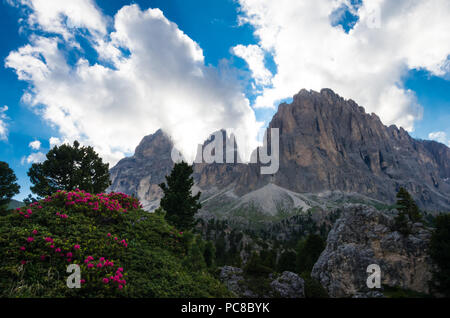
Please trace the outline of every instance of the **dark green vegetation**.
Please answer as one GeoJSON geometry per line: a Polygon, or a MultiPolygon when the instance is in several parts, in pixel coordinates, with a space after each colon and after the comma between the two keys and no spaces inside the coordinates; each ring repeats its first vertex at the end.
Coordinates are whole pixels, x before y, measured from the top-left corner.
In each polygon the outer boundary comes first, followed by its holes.
{"type": "Polygon", "coordinates": [[[422,216],[418,207],[412,197],[407,190],[401,187],[397,194],[397,206],[398,214],[395,220],[395,226],[398,231],[404,235],[410,234],[411,230],[409,225],[409,221],[413,223],[418,222],[422,220],[422,216]]]}
{"type": "Polygon", "coordinates": [[[5,216],[0,217],[0,297],[225,297],[230,295],[224,286],[209,273],[213,271],[214,248],[198,236],[188,233],[183,233],[167,223],[161,214],[149,214],[141,209],[137,200],[122,194],[94,195],[81,191],[67,192],[63,191],[29,206],[10,212],[5,216]],[[69,289],[66,285],[67,274],[67,264],[80,264],[82,284],[80,289],[69,289]]]}
{"type": "Polygon", "coordinates": [[[91,193],[101,193],[110,185],[109,172],[109,164],[104,163],[92,147],[80,147],[79,143],[75,141],[72,146],[64,144],[58,147],[56,146],[47,153],[47,159],[42,163],[36,163],[32,165],[28,172],[32,184],[31,191],[41,197],[51,195],[58,190],[72,190],[79,188],[91,193]]]}
{"type": "Polygon", "coordinates": [[[7,208],[13,196],[19,193],[20,187],[17,183],[17,178],[13,171],[6,162],[0,161],[0,210],[3,210],[7,208]]]}
{"type": "Polygon", "coordinates": [[[167,186],[166,183],[159,184],[164,193],[164,197],[161,200],[161,208],[166,212],[165,217],[169,223],[184,231],[192,229],[194,225],[194,216],[201,207],[199,202],[201,193],[200,192],[193,197],[192,194],[191,189],[194,183],[192,175],[193,171],[193,167],[184,162],[176,163],[170,175],[166,177],[167,186]]]}
{"type": "Polygon", "coordinates": [[[435,220],[436,228],[433,233],[430,244],[430,255],[433,261],[437,266],[436,270],[433,274],[432,287],[438,292],[450,298],[450,215],[448,214],[437,216],[435,220]]]}

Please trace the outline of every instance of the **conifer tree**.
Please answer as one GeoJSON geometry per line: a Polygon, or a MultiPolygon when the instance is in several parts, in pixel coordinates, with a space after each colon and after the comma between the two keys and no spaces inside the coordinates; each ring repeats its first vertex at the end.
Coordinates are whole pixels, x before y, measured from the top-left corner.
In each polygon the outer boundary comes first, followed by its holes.
{"type": "Polygon", "coordinates": [[[164,193],[164,196],[161,200],[160,206],[166,211],[165,217],[168,222],[183,231],[192,229],[194,225],[194,216],[201,207],[200,200],[200,192],[194,196],[192,194],[191,189],[194,183],[192,175],[193,171],[193,167],[184,162],[175,164],[175,165],[169,176],[166,176],[166,183],[161,183],[160,186],[164,193]]]}

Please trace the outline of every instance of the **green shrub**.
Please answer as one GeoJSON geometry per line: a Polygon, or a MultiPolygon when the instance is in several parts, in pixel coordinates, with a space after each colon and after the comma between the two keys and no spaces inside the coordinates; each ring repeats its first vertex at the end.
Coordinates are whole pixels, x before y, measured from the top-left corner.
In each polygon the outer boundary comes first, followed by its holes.
{"type": "Polygon", "coordinates": [[[134,198],[119,193],[93,195],[77,190],[72,192],[62,191],[26,207],[20,208],[0,218],[0,297],[217,297],[230,296],[225,287],[202,268],[187,267],[185,260],[193,256],[186,245],[185,235],[167,223],[161,215],[151,214],[142,210],[138,201],[134,198]],[[66,279],[70,274],[65,272],[68,264],[79,264],[81,269],[81,277],[84,281],[80,289],[69,289],[66,285],[66,279]]]}

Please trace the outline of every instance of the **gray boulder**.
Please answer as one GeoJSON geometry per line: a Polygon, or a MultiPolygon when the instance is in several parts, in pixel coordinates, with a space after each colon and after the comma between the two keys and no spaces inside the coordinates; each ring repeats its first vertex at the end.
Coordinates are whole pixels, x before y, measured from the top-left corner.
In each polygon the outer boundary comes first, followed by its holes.
{"type": "Polygon", "coordinates": [[[421,224],[417,223],[412,226],[412,234],[404,236],[394,230],[394,218],[398,211],[379,211],[373,208],[362,205],[346,205],[342,216],[336,222],[328,236],[326,248],[321,255],[312,270],[312,277],[318,280],[327,290],[331,297],[347,297],[363,295],[370,296],[376,291],[383,292],[379,289],[369,289],[366,282],[371,273],[367,273],[367,267],[372,264],[380,265],[382,286],[398,287],[428,294],[429,290],[428,282],[431,278],[432,265],[428,252],[428,247],[431,234],[429,230],[421,224]]]}

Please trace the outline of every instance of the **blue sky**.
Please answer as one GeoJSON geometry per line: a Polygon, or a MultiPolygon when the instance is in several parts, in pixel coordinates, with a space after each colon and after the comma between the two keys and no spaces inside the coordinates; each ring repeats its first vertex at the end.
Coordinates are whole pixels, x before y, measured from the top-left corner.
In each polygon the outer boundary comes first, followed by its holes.
{"type": "MultiPolygon", "coordinates": [[[[289,45],[283,42],[282,32],[277,40],[267,36],[271,29],[264,29],[257,23],[267,17],[245,1],[219,0],[214,1],[204,0],[170,0],[148,1],[96,0],[96,4],[102,15],[111,20],[118,11],[126,5],[137,3],[142,11],[150,8],[159,8],[167,20],[176,24],[181,31],[201,48],[204,57],[202,71],[214,70],[218,72],[209,82],[217,81],[217,95],[238,98],[226,82],[228,76],[234,90],[240,90],[248,101],[257,121],[267,123],[273,115],[280,100],[286,100],[308,83],[308,78],[292,78],[292,74],[286,73],[286,60],[289,55],[289,45]],[[302,86],[285,91],[282,86],[286,77],[302,86]],[[255,50],[244,50],[245,57],[232,49],[238,45],[255,50]],[[266,70],[266,83],[256,75],[262,67],[266,70]],[[260,107],[261,101],[265,102],[272,92],[274,97],[266,107],[260,107]],[[247,18],[246,23],[239,23],[240,17],[247,18]],[[255,63],[263,56],[262,64],[255,63]],[[259,20],[254,17],[259,15],[259,20]]],[[[1,0],[0,8],[0,57],[2,66],[0,70],[0,108],[7,104],[8,110],[3,112],[7,130],[7,139],[0,140],[0,160],[7,162],[17,174],[22,190],[16,199],[22,199],[29,194],[29,182],[26,173],[32,163],[25,159],[32,153],[48,151],[50,138],[71,139],[69,134],[61,129],[60,122],[42,114],[48,105],[33,108],[25,101],[21,101],[23,95],[33,87],[38,91],[36,99],[38,105],[49,98],[42,93],[45,89],[36,82],[19,80],[16,73],[25,59],[18,59],[12,67],[6,67],[6,59],[13,52],[26,45],[31,43],[30,37],[34,35],[50,38],[55,34],[45,30],[45,26],[31,27],[19,19],[27,18],[34,8],[12,6],[5,0],[1,0]],[[36,140],[42,142],[39,150],[32,150],[28,144],[36,140]]],[[[448,73],[435,71],[435,61],[426,60],[419,53],[412,55],[405,54],[406,66],[398,64],[398,78],[393,85],[400,88],[406,105],[396,114],[386,113],[385,118],[401,124],[401,112],[414,115],[414,128],[410,134],[416,138],[429,139],[431,133],[437,133],[441,140],[450,140],[450,83],[448,73]],[[411,102],[418,104],[424,112],[421,118],[409,107],[411,102]]],[[[342,34],[357,37],[362,28],[358,26],[361,1],[352,1],[336,9],[330,17],[329,28],[342,28],[342,34]]],[[[67,64],[74,67],[80,57],[85,58],[91,66],[98,63],[106,67],[116,68],[101,59],[92,45],[92,39],[78,32],[75,38],[82,50],[74,50],[61,39],[58,48],[66,53],[67,64]]],[[[113,145],[105,152],[105,156],[116,151],[121,155],[129,155],[136,145],[139,136],[153,132],[159,124],[165,122],[161,119],[149,125],[147,132],[145,126],[136,132],[132,144],[126,147],[121,144],[113,145]]],[[[304,68],[316,71],[318,66],[305,63],[298,64],[297,73],[308,75],[304,68]]],[[[330,87],[345,98],[353,98],[364,105],[365,99],[356,93],[349,97],[335,87],[330,87]]],[[[321,78],[316,83],[311,80],[311,89],[317,89],[317,85],[333,84],[330,78],[321,78]]],[[[89,143],[97,138],[89,136],[90,131],[82,130],[79,135],[89,143]]],[[[286,35],[300,25],[285,26],[286,35]]],[[[253,121],[248,113],[242,123],[253,121]]],[[[349,74],[348,77],[355,76],[355,81],[359,80],[361,74],[349,74]]],[[[113,23],[108,23],[108,33],[114,30],[113,23]]],[[[375,104],[372,109],[380,109],[380,113],[387,112],[386,108],[377,108],[375,104]]],[[[442,53],[443,48],[436,46],[436,52],[442,53]]],[[[229,107],[243,107],[243,101],[238,101],[239,105],[229,107]]],[[[383,74],[380,79],[385,78],[390,74],[383,74]]],[[[281,22],[274,20],[274,27],[281,22]]],[[[444,34],[449,29],[441,29],[444,34]]],[[[130,51],[122,56],[126,58],[130,51]]],[[[236,113],[243,113],[237,108],[236,113]]],[[[279,15],[286,14],[280,11],[279,15]]],[[[217,119],[208,119],[212,122],[217,119]]]]}

